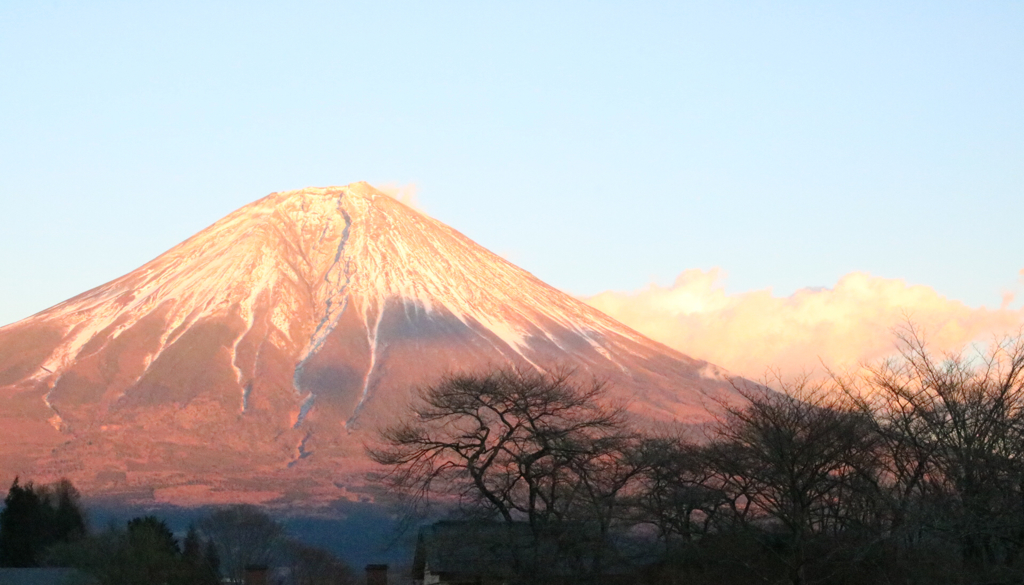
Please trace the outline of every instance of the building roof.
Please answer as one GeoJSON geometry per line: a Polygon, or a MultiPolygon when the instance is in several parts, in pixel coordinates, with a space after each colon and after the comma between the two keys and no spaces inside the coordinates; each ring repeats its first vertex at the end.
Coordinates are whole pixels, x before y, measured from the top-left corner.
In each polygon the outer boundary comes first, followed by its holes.
{"type": "Polygon", "coordinates": [[[94,579],[76,569],[66,568],[0,568],[0,585],[92,585],[96,583],[94,579]]]}
{"type": "Polygon", "coordinates": [[[644,562],[645,554],[623,554],[635,544],[621,538],[616,542],[601,539],[592,526],[571,523],[552,526],[536,535],[528,524],[485,521],[442,521],[420,529],[413,564],[413,579],[422,580],[426,571],[442,577],[443,582],[458,583],[502,583],[515,581],[517,575],[545,575],[558,581],[597,571],[605,578],[629,578],[644,562]]]}

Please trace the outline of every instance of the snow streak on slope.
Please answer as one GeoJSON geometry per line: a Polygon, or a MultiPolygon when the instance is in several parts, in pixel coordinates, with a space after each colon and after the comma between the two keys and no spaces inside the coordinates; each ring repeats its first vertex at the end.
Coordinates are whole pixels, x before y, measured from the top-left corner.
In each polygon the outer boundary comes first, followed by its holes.
{"type": "Polygon", "coordinates": [[[638,334],[541,282],[528,273],[482,248],[447,226],[413,211],[367,187],[349,189],[361,196],[345,198],[353,218],[351,241],[346,252],[354,254],[352,265],[359,267],[350,280],[351,296],[369,300],[401,299],[409,307],[433,311],[444,308],[468,326],[480,326],[494,333],[513,349],[521,351],[527,348],[529,337],[548,335],[547,328],[552,325],[584,335],[591,329],[614,332],[636,341],[647,342],[638,334]]]}
{"type": "Polygon", "coordinates": [[[384,312],[384,306],[377,306],[373,312],[377,315],[371,328],[370,323],[369,310],[364,315],[364,319],[367,327],[368,335],[368,343],[370,350],[369,366],[365,376],[361,395],[357,404],[351,416],[345,423],[346,429],[350,426],[361,411],[364,404],[368,396],[371,383],[371,379],[376,365],[379,340],[378,336],[381,322],[384,312]]]}

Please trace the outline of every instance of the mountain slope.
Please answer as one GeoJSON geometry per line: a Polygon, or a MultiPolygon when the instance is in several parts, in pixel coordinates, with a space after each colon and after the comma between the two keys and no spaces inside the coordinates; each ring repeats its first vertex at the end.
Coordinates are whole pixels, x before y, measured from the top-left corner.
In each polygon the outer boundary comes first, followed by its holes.
{"type": "Polygon", "coordinates": [[[363,489],[364,443],[378,426],[398,418],[415,390],[449,371],[483,369],[507,363],[539,368],[568,367],[609,381],[615,395],[646,420],[703,421],[707,397],[727,399],[731,391],[719,369],[655,343],[505,261],[450,228],[360,183],[272,194],[233,213],[135,271],[17,323],[0,328],[0,463],[9,473],[67,475],[91,492],[175,501],[290,500],[316,501],[363,489]]]}

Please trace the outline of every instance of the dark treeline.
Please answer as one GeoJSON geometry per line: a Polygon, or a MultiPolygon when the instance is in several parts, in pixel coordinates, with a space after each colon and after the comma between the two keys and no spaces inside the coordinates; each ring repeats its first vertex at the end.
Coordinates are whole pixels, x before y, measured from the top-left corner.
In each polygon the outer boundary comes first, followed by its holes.
{"type": "Polygon", "coordinates": [[[69,481],[62,480],[52,485],[34,485],[31,481],[23,486],[16,477],[4,501],[4,508],[0,515],[0,567],[29,567],[38,566],[42,551],[56,544],[76,541],[86,535],[86,519],[80,503],[80,495],[69,481]]]}
{"type": "Polygon", "coordinates": [[[0,567],[74,567],[91,576],[101,585],[146,585],[157,583],[168,585],[216,585],[224,578],[240,584],[246,567],[265,566],[271,569],[270,582],[283,585],[350,585],[355,582],[353,574],[347,565],[328,551],[303,544],[287,535],[283,526],[255,506],[237,505],[213,510],[191,526],[182,538],[177,538],[164,520],[152,515],[136,517],[121,525],[113,524],[100,531],[89,532],[85,512],[76,489],[66,479],[50,485],[21,484],[17,478],[10,489],[0,513],[0,567]]]}
{"type": "Polygon", "coordinates": [[[631,427],[622,407],[602,405],[602,384],[580,384],[570,376],[505,370],[482,376],[452,376],[425,391],[407,421],[386,430],[370,455],[388,469],[385,478],[393,488],[419,503],[440,499],[459,503],[462,514],[511,529],[500,532],[511,550],[503,580],[510,582],[785,583],[886,583],[921,584],[1020,583],[1024,575],[1024,341],[1014,338],[976,355],[932,356],[912,329],[901,338],[901,356],[850,376],[833,375],[827,382],[799,382],[737,387],[746,399],[742,405],[720,405],[721,418],[703,437],[642,433],[631,427]]]}

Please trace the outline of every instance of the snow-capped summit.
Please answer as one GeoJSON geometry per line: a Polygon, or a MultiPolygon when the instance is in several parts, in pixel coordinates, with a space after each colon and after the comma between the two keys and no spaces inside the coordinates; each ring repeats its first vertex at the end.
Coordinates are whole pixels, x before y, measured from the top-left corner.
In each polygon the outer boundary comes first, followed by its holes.
{"type": "Polygon", "coordinates": [[[449,371],[486,369],[507,363],[539,368],[566,367],[609,381],[614,393],[645,419],[691,421],[704,419],[706,395],[725,396],[731,391],[719,369],[655,343],[575,299],[556,290],[445,225],[410,208],[363,183],[275,193],[238,210],[135,271],[0,330],[0,463],[7,473],[68,475],[94,493],[143,491],[141,497],[172,501],[269,500],[288,497],[336,498],[342,482],[356,482],[365,465],[362,445],[375,428],[399,417],[414,391],[449,371]]]}

